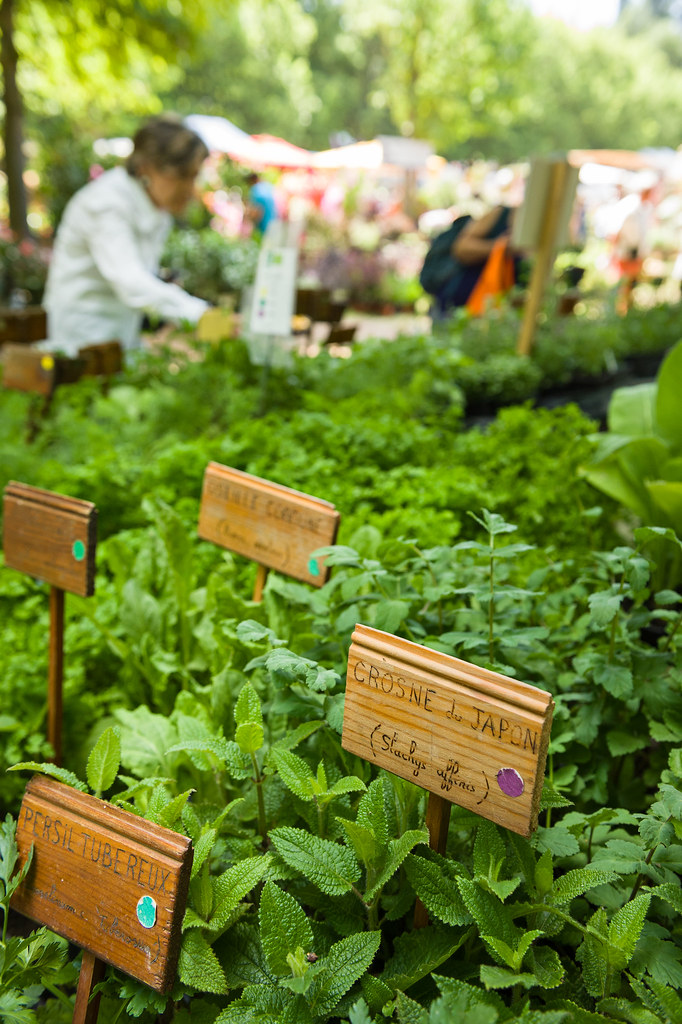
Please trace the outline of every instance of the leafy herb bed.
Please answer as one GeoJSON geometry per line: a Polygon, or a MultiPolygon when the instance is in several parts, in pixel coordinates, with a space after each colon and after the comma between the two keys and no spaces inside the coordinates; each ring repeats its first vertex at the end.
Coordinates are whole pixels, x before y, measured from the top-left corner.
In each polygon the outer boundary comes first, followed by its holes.
{"type": "MultiPolygon", "coordinates": [[[[590,458],[592,424],[575,409],[506,408],[486,429],[461,433],[461,403],[448,379],[451,351],[408,341],[400,348],[369,348],[343,367],[326,358],[269,375],[265,417],[253,418],[263,399],[261,378],[237,342],[173,373],[162,360],[134,369],[104,397],[86,380],[57,396],[54,414],[31,448],[23,444],[26,396],[3,394],[0,406],[3,472],[11,477],[97,501],[101,523],[96,598],[67,600],[64,779],[191,836],[195,859],[178,984],[168,1001],[128,978],[107,978],[100,1020],[241,1022],[524,1022],[678,1020],[682,979],[681,743],[678,591],[652,589],[647,532],[622,541],[611,527],[619,507],[609,499],[595,508],[597,493],[577,472],[590,458]],[[427,850],[423,792],[341,750],[344,666],[352,629],[358,620],[550,689],[557,704],[540,827],[530,842],[455,808],[445,857],[427,850]],[[272,574],[260,606],[249,601],[255,567],[195,538],[201,476],[210,458],[334,501],[343,517],[331,580],[319,592],[272,574]],[[414,932],[411,920],[417,895],[429,911],[430,927],[414,932]],[[667,627],[655,646],[642,641],[641,630],[655,618],[667,627]]],[[[44,763],[47,596],[39,584],[5,570],[0,573],[1,718],[4,763],[44,763]]],[[[31,946],[7,945],[0,977],[0,1007],[50,1022],[70,1021],[74,968],[65,965],[67,945],[39,932],[31,946]]],[[[11,818],[0,830],[0,902],[5,908],[13,870],[11,818]]],[[[26,775],[16,771],[0,777],[5,810],[15,814],[26,775]]],[[[676,551],[674,536],[656,537],[676,551]]]]}

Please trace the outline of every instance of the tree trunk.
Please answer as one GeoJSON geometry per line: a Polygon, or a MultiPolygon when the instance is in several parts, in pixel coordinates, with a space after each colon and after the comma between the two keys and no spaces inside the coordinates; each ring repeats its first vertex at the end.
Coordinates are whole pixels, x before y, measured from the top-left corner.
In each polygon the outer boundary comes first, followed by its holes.
{"type": "Polygon", "coordinates": [[[20,239],[29,236],[26,197],[23,179],[24,162],[22,149],[23,141],[23,104],[17,84],[17,68],[18,58],[13,36],[13,17],[15,0],[0,0],[0,30],[1,34],[0,53],[3,74],[5,114],[4,135],[5,161],[8,195],[10,227],[20,239]]]}

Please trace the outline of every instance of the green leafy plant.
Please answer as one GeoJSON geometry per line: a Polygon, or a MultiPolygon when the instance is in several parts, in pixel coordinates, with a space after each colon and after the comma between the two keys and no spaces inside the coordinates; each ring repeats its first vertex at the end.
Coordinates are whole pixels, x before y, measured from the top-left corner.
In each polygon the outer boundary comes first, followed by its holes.
{"type": "Polygon", "coordinates": [[[644,526],[659,528],[659,538],[649,537],[654,558],[658,562],[656,581],[659,588],[674,587],[682,581],[682,468],[682,434],[678,406],[679,379],[682,372],[682,341],[665,357],[656,382],[616,391],[611,400],[608,416],[609,433],[598,436],[594,458],[583,470],[584,476],[592,485],[614,498],[632,512],[644,526]]]}

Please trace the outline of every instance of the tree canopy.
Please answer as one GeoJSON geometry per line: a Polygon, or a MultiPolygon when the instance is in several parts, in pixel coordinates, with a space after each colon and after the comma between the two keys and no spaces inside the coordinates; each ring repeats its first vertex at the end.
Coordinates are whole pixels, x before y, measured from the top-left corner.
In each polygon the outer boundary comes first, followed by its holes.
{"type": "MultiPolygon", "coordinates": [[[[13,39],[18,56],[16,78],[26,111],[27,137],[57,153],[64,134],[89,142],[94,136],[130,133],[141,116],[163,109],[224,115],[250,133],[269,132],[311,149],[327,148],[332,137],[370,138],[382,132],[429,139],[439,153],[454,160],[483,156],[509,161],[541,152],[571,148],[640,148],[646,146],[678,146],[682,109],[682,3],[677,0],[624,2],[617,26],[581,34],[552,19],[535,18],[523,0],[285,0],[193,0],[70,0],[1,0],[0,13],[14,13],[13,39]]],[[[11,134],[6,129],[6,164],[10,169],[11,134]]],[[[5,89],[12,70],[5,65],[5,89]]],[[[9,103],[5,122],[15,115],[9,103]]]]}

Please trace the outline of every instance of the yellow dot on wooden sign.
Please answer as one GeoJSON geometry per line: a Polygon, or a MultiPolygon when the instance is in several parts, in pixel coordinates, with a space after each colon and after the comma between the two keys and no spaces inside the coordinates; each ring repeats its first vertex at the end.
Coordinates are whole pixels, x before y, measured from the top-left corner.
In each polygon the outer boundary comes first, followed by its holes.
{"type": "Polygon", "coordinates": [[[41,365],[42,369],[48,371],[53,369],[55,364],[53,356],[48,355],[44,355],[41,360],[41,365]]]}

